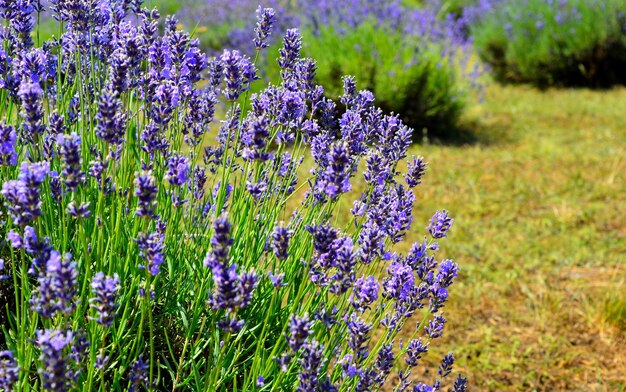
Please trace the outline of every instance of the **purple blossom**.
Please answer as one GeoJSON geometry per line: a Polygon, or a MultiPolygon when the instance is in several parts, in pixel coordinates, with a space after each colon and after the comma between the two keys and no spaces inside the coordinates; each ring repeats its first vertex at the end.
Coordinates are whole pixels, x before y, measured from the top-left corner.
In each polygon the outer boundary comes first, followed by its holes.
{"type": "Polygon", "coordinates": [[[20,368],[13,354],[13,352],[9,351],[0,351],[0,388],[6,391],[10,391],[13,389],[13,385],[18,381],[19,371],[20,368]]]}
{"type": "Polygon", "coordinates": [[[76,307],[77,281],[78,276],[77,263],[73,262],[69,253],[62,256],[58,251],[53,251],[49,253],[49,257],[45,263],[45,270],[39,271],[39,275],[37,279],[39,285],[33,293],[30,302],[32,309],[47,318],[52,318],[57,311],[68,316],[76,307]]]}
{"type": "Polygon", "coordinates": [[[314,392],[318,391],[319,379],[319,370],[322,364],[324,347],[315,340],[305,343],[302,347],[302,353],[299,361],[301,369],[298,375],[299,386],[296,389],[297,392],[314,392]]]}
{"type": "Polygon", "coordinates": [[[409,163],[407,172],[405,176],[405,180],[407,184],[410,188],[414,188],[421,183],[421,180],[425,173],[428,163],[424,162],[422,156],[416,158],[414,157],[409,163]]]}
{"type": "Polygon", "coordinates": [[[95,117],[97,122],[95,129],[97,137],[110,144],[118,145],[122,143],[125,132],[125,123],[126,119],[121,107],[121,101],[116,92],[104,89],[101,93],[98,104],[98,112],[95,117]]]}
{"type": "Polygon", "coordinates": [[[292,230],[288,229],[281,224],[275,227],[271,234],[271,247],[274,254],[277,258],[283,260],[288,257],[288,253],[289,241],[293,234],[292,230]]]}
{"type": "Polygon", "coordinates": [[[81,169],[82,164],[81,155],[81,139],[75,132],[70,135],[59,135],[57,141],[59,145],[60,156],[62,163],[62,174],[64,177],[64,183],[70,192],[74,192],[79,184],[83,182],[86,174],[81,169]]]}
{"type": "Polygon", "coordinates": [[[467,378],[463,377],[464,376],[459,375],[457,379],[456,379],[452,389],[452,392],[466,392],[467,390],[467,378]]]}
{"type": "Polygon", "coordinates": [[[454,221],[453,218],[449,217],[446,209],[441,211],[437,211],[432,217],[428,226],[428,230],[432,237],[436,239],[440,239],[446,237],[454,221]]]}
{"type": "Polygon", "coordinates": [[[1,192],[5,199],[9,214],[16,225],[25,225],[33,221],[42,214],[40,196],[40,188],[49,171],[49,165],[47,162],[35,163],[30,163],[23,162],[20,168],[20,172],[17,180],[11,180],[4,183],[1,192]]]}
{"type": "Polygon", "coordinates": [[[359,278],[354,284],[354,288],[353,293],[350,298],[350,302],[358,311],[362,312],[369,307],[372,303],[378,299],[378,282],[374,276],[368,276],[367,278],[363,277],[359,278]]]}
{"type": "Polygon", "coordinates": [[[442,315],[437,315],[431,320],[430,320],[428,325],[424,329],[427,335],[432,339],[434,339],[442,336],[444,331],[444,326],[447,321],[442,315]]]}
{"type": "Polygon", "coordinates": [[[15,130],[12,126],[0,123],[0,166],[15,166],[17,163],[16,142],[17,136],[15,130]]]}
{"type": "Polygon", "coordinates": [[[72,383],[72,373],[70,369],[70,361],[67,354],[64,352],[72,343],[74,335],[71,331],[63,331],[46,329],[37,331],[36,344],[40,351],[39,359],[41,364],[39,371],[43,388],[60,392],[69,390],[72,383]]]}
{"type": "Polygon", "coordinates": [[[272,32],[273,25],[276,19],[276,13],[274,9],[270,8],[262,8],[260,5],[257,10],[257,24],[255,29],[255,33],[254,44],[257,49],[265,48],[269,46],[268,39],[272,32]]]}
{"type": "Polygon", "coordinates": [[[444,356],[439,368],[438,371],[439,376],[443,378],[447,377],[452,371],[452,369],[454,362],[454,358],[452,353],[449,353],[444,356]]]}
{"type": "Polygon", "coordinates": [[[188,157],[180,155],[174,155],[169,158],[167,163],[168,169],[166,176],[166,178],[172,185],[177,186],[181,186],[186,183],[189,177],[190,166],[190,162],[188,157]]]}
{"type": "Polygon", "coordinates": [[[110,327],[115,319],[117,309],[119,305],[116,302],[119,292],[121,288],[118,275],[115,273],[113,277],[105,276],[104,272],[99,272],[94,275],[91,285],[93,295],[95,296],[90,300],[90,307],[95,310],[96,316],[94,319],[97,323],[106,327],[110,327]]]}
{"type": "MultiPolygon", "coordinates": [[[[145,260],[147,262],[147,269],[152,276],[158,275],[160,271],[160,266],[164,263],[165,259],[164,250],[165,252],[164,234],[157,232],[153,232],[149,234],[140,233],[137,239],[136,239],[141,255],[145,260]]],[[[140,268],[146,267],[146,266],[140,264],[140,268]]]]}
{"type": "Polygon", "coordinates": [[[45,131],[45,127],[42,122],[44,116],[42,99],[43,95],[43,91],[39,83],[25,80],[20,85],[18,93],[22,103],[22,117],[24,121],[23,130],[24,132],[23,137],[30,142],[40,135],[45,131]]]}
{"type": "Polygon", "coordinates": [[[418,362],[424,354],[428,352],[428,344],[424,344],[421,339],[413,339],[408,345],[406,352],[405,362],[412,367],[417,366],[418,362]]]}
{"type": "Polygon", "coordinates": [[[289,326],[288,343],[293,353],[294,352],[298,351],[312,332],[313,322],[309,318],[308,314],[304,314],[301,318],[296,315],[292,315],[289,321],[289,326]]]}
{"type": "Polygon", "coordinates": [[[130,369],[129,376],[130,385],[129,392],[136,392],[144,388],[148,388],[150,383],[148,373],[149,368],[149,364],[144,360],[142,355],[140,354],[138,358],[132,365],[130,369]]]}
{"type": "Polygon", "coordinates": [[[156,180],[150,171],[145,171],[140,174],[137,174],[135,181],[135,195],[138,199],[138,203],[136,213],[137,216],[152,218],[154,214],[154,210],[156,203],[156,197],[159,189],[156,186],[156,180]]]}

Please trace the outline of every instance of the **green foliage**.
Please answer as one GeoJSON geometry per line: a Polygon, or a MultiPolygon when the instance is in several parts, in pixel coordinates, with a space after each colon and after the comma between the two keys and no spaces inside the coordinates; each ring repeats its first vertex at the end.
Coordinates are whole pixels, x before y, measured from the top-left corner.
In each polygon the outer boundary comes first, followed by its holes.
{"type": "Polygon", "coordinates": [[[577,85],[604,86],[626,82],[626,3],[622,0],[591,1],[585,0],[571,0],[563,2],[540,0],[506,1],[498,5],[481,20],[472,27],[472,33],[478,52],[483,60],[490,64],[497,79],[503,81],[528,82],[538,85],[577,85]]]}
{"type": "MultiPolygon", "coordinates": [[[[456,64],[441,55],[441,47],[421,45],[416,39],[405,37],[399,32],[369,24],[365,24],[340,34],[331,28],[322,28],[317,35],[304,31],[303,50],[306,56],[317,58],[317,82],[324,86],[327,95],[335,100],[343,93],[340,75],[354,75],[359,83],[359,88],[371,90],[376,97],[376,103],[386,111],[398,113],[405,122],[415,129],[418,136],[424,128],[433,136],[446,138],[454,131],[460,114],[464,106],[464,90],[459,81],[456,64]]],[[[274,64],[273,71],[272,78],[277,77],[277,68],[274,64]]]]}

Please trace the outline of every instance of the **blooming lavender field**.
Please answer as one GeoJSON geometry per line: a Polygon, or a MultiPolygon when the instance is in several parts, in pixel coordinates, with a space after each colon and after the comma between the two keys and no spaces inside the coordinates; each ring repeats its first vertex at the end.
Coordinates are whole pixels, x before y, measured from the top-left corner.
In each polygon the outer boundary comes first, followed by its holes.
{"type": "Polygon", "coordinates": [[[614,48],[626,41],[626,22],[619,2],[527,0],[522,4],[509,1],[429,2],[354,0],[347,2],[208,0],[182,1],[0,1],[3,46],[0,52],[0,177],[2,198],[0,236],[0,390],[31,391],[321,391],[622,390],[626,388],[625,207],[626,90],[539,90],[526,86],[500,86],[494,80],[541,85],[603,85],[620,81],[620,56],[597,56],[596,47],[614,48]],[[530,39],[554,46],[554,37],[565,37],[569,48],[560,52],[518,51],[530,39]],[[596,31],[601,24],[604,31],[579,40],[577,31],[596,31]],[[505,57],[491,57],[496,40],[505,57]],[[566,67],[532,67],[555,60],[566,67]]]}

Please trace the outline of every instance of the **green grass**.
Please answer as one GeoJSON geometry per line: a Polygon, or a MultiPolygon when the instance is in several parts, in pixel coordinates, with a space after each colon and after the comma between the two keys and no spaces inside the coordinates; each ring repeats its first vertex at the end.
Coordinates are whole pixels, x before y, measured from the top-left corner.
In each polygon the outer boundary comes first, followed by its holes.
{"type": "Polygon", "coordinates": [[[458,367],[468,375],[475,390],[618,390],[623,387],[626,370],[626,334],[614,320],[624,320],[624,298],[616,299],[615,293],[625,293],[626,253],[626,88],[598,92],[586,90],[550,90],[543,92],[527,87],[504,87],[488,86],[485,104],[474,109],[465,120],[477,129],[478,143],[462,146],[414,145],[413,152],[424,156],[431,164],[423,188],[419,189],[414,233],[422,233],[430,214],[438,208],[448,208],[456,218],[453,233],[443,246],[444,255],[454,259],[463,267],[459,284],[453,288],[447,311],[449,318],[446,345],[437,344],[438,352],[456,351],[458,367]]]}

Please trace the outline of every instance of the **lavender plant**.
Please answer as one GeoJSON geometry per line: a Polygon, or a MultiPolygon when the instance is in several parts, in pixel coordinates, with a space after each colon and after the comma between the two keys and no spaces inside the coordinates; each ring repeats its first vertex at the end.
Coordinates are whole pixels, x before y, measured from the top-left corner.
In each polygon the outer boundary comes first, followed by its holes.
{"type": "MultiPolygon", "coordinates": [[[[13,293],[14,304],[8,306],[0,348],[0,388],[7,390],[182,390],[205,391],[230,390],[366,391],[380,389],[395,370],[400,377],[396,390],[438,390],[452,371],[454,358],[446,354],[434,379],[414,381],[409,374],[445,330],[444,307],[459,267],[450,260],[437,260],[438,243],[447,236],[453,222],[446,211],[435,213],[423,239],[404,256],[393,249],[412,228],[413,188],[422,181],[426,167],[422,158],[412,158],[403,182],[398,167],[406,158],[413,130],[375,106],[372,92],[357,90],[354,78],[345,77],[341,108],[324,96],[324,89],[315,83],[315,61],[300,57],[302,41],[298,30],[287,30],[280,53],[281,82],[252,93],[251,86],[260,77],[255,62],[236,50],[225,50],[213,59],[201,52],[198,41],[177,27],[175,18],[166,17],[160,34],[158,10],[143,8],[140,1],[51,1],[50,8],[58,24],[59,37],[38,43],[36,22],[41,4],[24,0],[0,4],[5,25],[0,76],[3,211],[1,285],[13,293]],[[360,196],[350,191],[364,159],[367,188],[360,196]],[[342,199],[357,198],[347,220],[342,199]],[[306,158],[313,168],[304,176],[301,165],[306,158]],[[400,331],[411,336],[408,344],[398,339],[400,331]],[[216,113],[222,113],[221,126],[214,127],[216,113]]],[[[274,11],[260,10],[254,41],[258,51],[269,45],[274,11]]],[[[464,392],[466,379],[459,377],[452,389],[464,392]]]]}
{"type": "Polygon", "coordinates": [[[466,8],[464,17],[471,23],[470,29],[480,56],[492,67],[495,77],[503,81],[527,82],[542,86],[551,85],[581,85],[600,87],[626,83],[626,55],[626,3],[619,0],[527,0],[521,1],[499,0],[480,0],[475,5],[466,8]]]}

